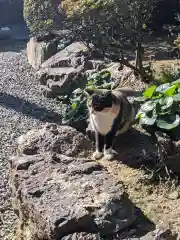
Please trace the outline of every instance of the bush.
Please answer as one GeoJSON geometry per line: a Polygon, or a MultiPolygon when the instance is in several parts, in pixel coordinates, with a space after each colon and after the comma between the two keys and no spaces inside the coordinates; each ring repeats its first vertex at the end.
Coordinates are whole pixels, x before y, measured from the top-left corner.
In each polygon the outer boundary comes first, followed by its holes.
{"type": "Polygon", "coordinates": [[[61,6],[65,11],[67,15],[68,18],[72,17],[75,13],[80,12],[78,13],[82,12],[81,13],[87,8],[88,10],[87,0],[62,0],[61,2],[61,6]]]}
{"type": "Polygon", "coordinates": [[[59,5],[57,5],[57,1],[55,0],[49,0],[45,1],[39,0],[25,0],[24,3],[24,18],[30,31],[30,34],[34,36],[40,34],[53,31],[55,28],[59,28],[62,18],[63,15],[59,13],[59,5]]]}
{"type": "Polygon", "coordinates": [[[142,44],[145,37],[149,36],[147,25],[150,18],[158,0],[138,0],[134,1],[130,0],[96,0],[83,0],[79,1],[69,0],[63,0],[62,5],[63,9],[66,11],[69,25],[72,29],[78,40],[84,41],[89,47],[92,45],[98,53],[104,57],[111,60],[120,62],[136,71],[141,75],[143,75],[142,62],[144,52],[143,49],[142,44]],[[136,54],[136,66],[134,66],[127,61],[125,56],[128,49],[136,54]]]}

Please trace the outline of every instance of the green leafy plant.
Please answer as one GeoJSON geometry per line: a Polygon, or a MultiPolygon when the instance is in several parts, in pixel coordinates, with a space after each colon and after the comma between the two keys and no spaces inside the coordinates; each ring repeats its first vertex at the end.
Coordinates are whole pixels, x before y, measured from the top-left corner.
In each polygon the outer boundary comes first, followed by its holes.
{"type": "Polygon", "coordinates": [[[143,95],[142,96],[135,99],[137,101],[141,103],[141,105],[137,114],[136,117],[140,125],[145,126],[154,126],[160,130],[163,131],[170,131],[175,128],[179,126],[180,122],[180,112],[179,108],[180,100],[180,79],[177,80],[171,83],[166,83],[159,86],[153,85],[144,91],[143,95]]]}
{"type": "MultiPolygon", "coordinates": [[[[110,89],[112,84],[112,79],[111,74],[110,72],[106,70],[102,70],[102,71],[92,73],[87,79],[87,83],[84,89],[77,88],[74,92],[73,90],[72,96],[70,96],[65,113],[62,120],[62,123],[70,125],[78,121],[85,120],[87,119],[88,113],[86,104],[87,96],[84,91],[84,90],[88,88],[95,89],[99,88],[104,89],[110,89]]],[[[66,99],[67,101],[67,97],[66,95],[66,99]]],[[[62,98],[61,96],[61,100],[63,100],[62,98]]]]}
{"type": "Polygon", "coordinates": [[[93,89],[91,88],[98,89],[96,88],[107,89],[111,89],[112,82],[111,73],[108,71],[106,70],[104,71],[104,70],[99,72],[95,72],[89,76],[87,80],[88,80],[86,87],[86,88],[90,88],[93,89]]]}
{"type": "Polygon", "coordinates": [[[79,88],[74,91],[73,90],[72,96],[73,97],[69,98],[69,102],[67,105],[67,107],[64,115],[62,121],[63,124],[71,125],[71,123],[87,119],[87,114],[86,101],[86,97],[83,90],[79,88]]]}

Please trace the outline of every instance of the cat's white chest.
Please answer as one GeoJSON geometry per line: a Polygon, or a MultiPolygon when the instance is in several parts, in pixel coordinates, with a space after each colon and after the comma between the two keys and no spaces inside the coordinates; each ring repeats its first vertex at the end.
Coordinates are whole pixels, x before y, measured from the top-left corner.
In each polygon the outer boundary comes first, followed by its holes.
{"type": "Polygon", "coordinates": [[[108,111],[109,112],[96,112],[93,114],[91,114],[91,123],[93,127],[94,128],[100,132],[101,134],[105,135],[112,130],[111,129],[111,128],[116,117],[115,115],[108,111]]]}

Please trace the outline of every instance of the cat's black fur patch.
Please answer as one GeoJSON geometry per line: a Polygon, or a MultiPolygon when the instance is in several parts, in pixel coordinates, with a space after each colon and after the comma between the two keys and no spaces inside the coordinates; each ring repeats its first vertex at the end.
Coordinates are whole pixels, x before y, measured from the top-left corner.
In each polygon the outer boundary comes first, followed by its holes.
{"type": "Polygon", "coordinates": [[[94,109],[96,111],[102,111],[103,109],[112,107],[113,101],[113,97],[110,91],[108,91],[103,93],[101,92],[96,92],[92,94],[91,99],[91,105],[94,109]]]}

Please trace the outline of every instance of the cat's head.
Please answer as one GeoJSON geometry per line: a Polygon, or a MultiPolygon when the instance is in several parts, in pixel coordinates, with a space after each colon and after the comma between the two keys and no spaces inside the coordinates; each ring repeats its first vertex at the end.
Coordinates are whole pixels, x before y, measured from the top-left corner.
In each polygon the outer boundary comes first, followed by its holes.
{"type": "Polygon", "coordinates": [[[86,89],[86,93],[88,96],[87,100],[87,104],[88,108],[92,109],[92,110],[100,112],[106,110],[110,109],[112,107],[113,103],[113,98],[112,94],[110,90],[98,89],[86,89]]]}

